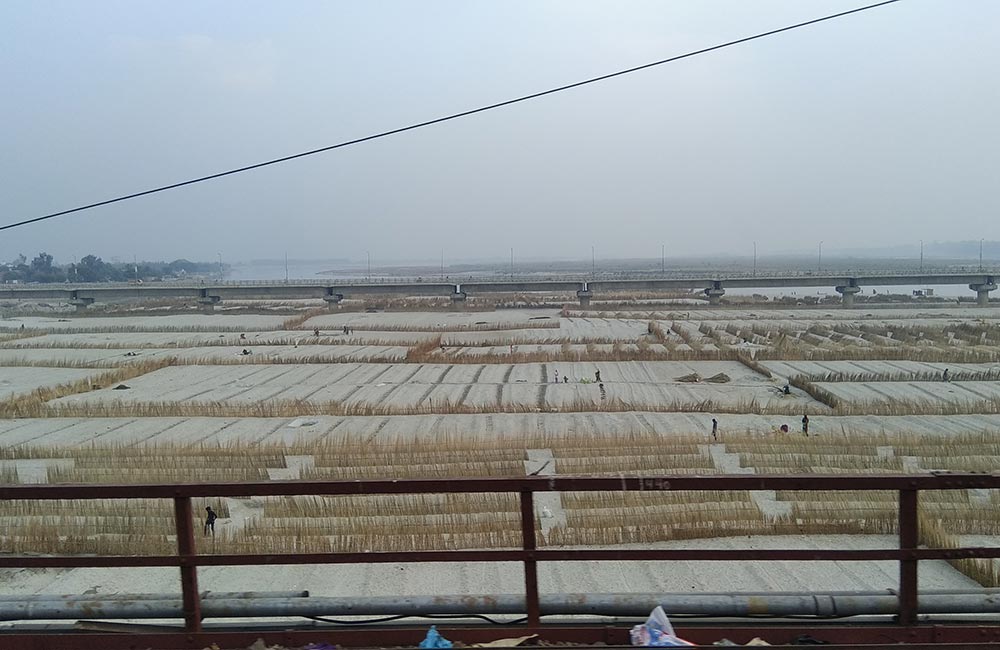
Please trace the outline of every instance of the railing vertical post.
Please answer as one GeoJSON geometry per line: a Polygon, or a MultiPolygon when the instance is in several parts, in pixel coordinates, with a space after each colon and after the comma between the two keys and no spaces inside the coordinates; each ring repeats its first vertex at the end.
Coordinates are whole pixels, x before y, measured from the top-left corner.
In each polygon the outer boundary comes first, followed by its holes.
{"type": "Polygon", "coordinates": [[[182,557],[180,568],[182,595],[186,632],[195,633],[202,631],[200,600],[197,576],[197,566],[184,561],[184,556],[192,556],[196,554],[194,531],[194,520],[191,501],[190,497],[174,497],[175,522],[177,535],[178,554],[182,557]]]}
{"type": "Polygon", "coordinates": [[[539,626],[540,622],[540,609],[537,570],[537,562],[532,551],[536,550],[535,521],[533,494],[530,490],[520,492],[522,538],[522,545],[528,556],[523,560],[527,622],[529,627],[539,626]]]}
{"type": "MultiPolygon", "coordinates": [[[[905,558],[900,560],[899,611],[899,624],[904,625],[911,625],[917,623],[918,603],[918,561],[914,558],[905,558]]],[[[902,550],[916,550],[919,542],[918,507],[918,491],[914,489],[904,489],[899,491],[899,545],[902,550]]]]}

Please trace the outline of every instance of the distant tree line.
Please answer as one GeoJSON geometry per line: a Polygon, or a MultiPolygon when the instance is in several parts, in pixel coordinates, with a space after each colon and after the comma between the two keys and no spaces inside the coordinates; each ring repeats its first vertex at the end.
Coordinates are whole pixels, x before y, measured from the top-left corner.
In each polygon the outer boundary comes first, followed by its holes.
{"type": "Polygon", "coordinates": [[[211,262],[193,262],[183,259],[165,262],[109,263],[94,255],[87,255],[78,262],[64,265],[55,264],[52,255],[42,252],[29,262],[23,254],[13,261],[0,265],[0,282],[8,283],[15,282],[21,283],[32,282],[46,283],[59,282],[78,282],[83,283],[104,282],[143,281],[182,278],[191,275],[207,275],[219,273],[219,265],[211,262]]]}

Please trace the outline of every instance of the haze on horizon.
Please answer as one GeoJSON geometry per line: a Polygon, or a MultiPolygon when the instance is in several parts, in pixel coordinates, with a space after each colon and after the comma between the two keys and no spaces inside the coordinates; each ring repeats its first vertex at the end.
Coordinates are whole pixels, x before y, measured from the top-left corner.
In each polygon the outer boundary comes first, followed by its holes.
{"type": "MultiPolygon", "coordinates": [[[[0,261],[45,250],[63,261],[93,253],[107,258],[188,259],[322,258],[433,259],[502,259],[512,247],[527,258],[588,258],[593,245],[601,258],[658,258],[661,244],[683,256],[747,255],[754,240],[762,255],[785,250],[844,249],[991,238],[1000,203],[996,189],[1000,155],[1000,84],[996,80],[1000,2],[905,0],[899,3],[514,106],[276,166],[0,233],[0,261]]],[[[71,207],[334,143],[537,91],[859,6],[863,1],[817,0],[591,2],[575,1],[322,3],[64,2],[0,4],[0,120],[0,225],[71,207]]]]}

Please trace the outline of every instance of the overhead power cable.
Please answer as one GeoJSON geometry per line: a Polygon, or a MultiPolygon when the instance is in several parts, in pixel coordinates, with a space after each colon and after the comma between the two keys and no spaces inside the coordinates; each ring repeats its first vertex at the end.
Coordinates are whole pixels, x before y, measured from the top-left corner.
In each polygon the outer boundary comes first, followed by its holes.
{"type": "Polygon", "coordinates": [[[512,99],[374,134],[307,151],[204,176],[81,206],[1,226],[0,231],[14,228],[62,216],[199,183],[330,151],[461,118],[531,100],[673,62],[815,24],[895,3],[901,0],[885,0],[880,2],[745,37],[653,62],[606,74],[512,99]]]}

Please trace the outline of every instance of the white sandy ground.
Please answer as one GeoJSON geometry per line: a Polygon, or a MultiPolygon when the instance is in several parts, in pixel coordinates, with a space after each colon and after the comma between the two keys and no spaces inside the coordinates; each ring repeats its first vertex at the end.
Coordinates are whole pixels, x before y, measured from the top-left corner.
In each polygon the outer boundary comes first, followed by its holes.
{"type": "Polygon", "coordinates": [[[697,403],[708,402],[732,406],[751,401],[764,405],[827,408],[798,389],[786,397],[780,393],[778,384],[736,362],[637,361],[633,362],[602,362],[502,364],[422,364],[342,363],[330,365],[302,364],[262,364],[243,366],[177,366],[164,368],[128,381],[131,390],[120,391],[109,388],[52,400],[51,405],[198,401],[247,404],[270,400],[300,400],[318,403],[331,401],[389,407],[409,407],[448,403],[472,406],[501,404],[529,408],[550,409],[579,402],[599,404],[604,399],[640,404],[697,403]],[[680,382],[679,378],[694,373],[706,378],[723,372],[733,380],[725,384],[680,382]],[[605,388],[604,397],[595,382],[595,373],[599,371],[605,388]],[[568,375],[570,383],[561,382],[568,375]]]}
{"type": "MultiPolygon", "coordinates": [[[[793,561],[725,563],[722,571],[717,561],[610,562],[552,562],[539,564],[539,588],[544,593],[675,593],[692,592],[889,590],[898,588],[898,564],[890,561],[797,562],[793,561]]],[[[308,565],[264,568],[210,567],[199,569],[199,588],[212,591],[307,590],[313,595],[327,597],[496,594],[523,593],[523,571],[518,563],[430,563],[417,565],[398,564],[308,565]]],[[[136,569],[0,570],[4,595],[53,594],[180,593],[179,572],[169,568],[136,569]]],[[[898,540],[893,536],[831,535],[804,535],[719,538],[627,545],[614,548],[698,549],[872,549],[897,547],[898,540]]],[[[979,585],[943,561],[920,562],[919,585],[921,589],[980,589],[979,585]]]]}
{"type": "Polygon", "coordinates": [[[560,311],[552,309],[539,310],[509,310],[486,312],[394,312],[360,313],[354,312],[325,314],[310,319],[302,326],[308,329],[316,327],[323,329],[342,329],[345,325],[360,330],[368,329],[366,325],[376,329],[380,327],[397,327],[409,329],[419,329],[424,328],[429,331],[439,331],[453,328],[472,329],[489,329],[492,325],[505,327],[546,323],[559,319],[560,311]]]}
{"type": "Polygon", "coordinates": [[[27,329],[45,329],[49,330],[70,329],[79,329],[97,331],[113,331],[122,327],[138,329],[149,328],[153,330],[166,327],[173,328],[208,329],[217,328],[224,330],[242,329],[251,330],[274,330],[281,329],[283,323],[291,317],[287,315],[267,315],[245,314],[232,315],[218,314],[197,314],[188,313],[174,315],[105,317],[96,316],[76,317],[64,317],[14,316],[0,321],[0,330],[19,330],[22,324],[27,329]]]}
{"type": "Polygon", "coordinates": [[[0,342],[0,349],[42,348],[61,349],[89,348],[114,349],[171,348],[229,346],[253,347],[263,345],[397,345],[412,345],[437,337],[431,332],[353,332],[349,337],[338,331],[322,331],[318,337],[311,331],[300,330],[256,332],[249,330],[245,332],[104,332],[69,334],[49,334],[0,342]]]}
{"type": "MultiPolygon", "coordinates": [[[[625,412],[617,413],[558,413],[394,416],[323,416],[290,418],[70,418],[0,420],[0,445],[79,446],[97,442],[101,444],[202,444],[221,445],[252,442],[270,444],[317,440],[334,441],[346,438],[385,442],[404,440],[432,440],[435,436],[464,437],[494,440],[503,445],[503,438],[519,438],[525,434],[580,437],[658,433],[668,445],[671,435],[701,434],[710,443],[712,413],[671,413],[625,412]]],[[[811,416],[809,433],[821,441],[851,433],[884,434],[912,434],[948,437],[959,434],[1000,432],[1000,415],[960,415],[952,416],[840,416],[811,416]]],[[[783,422],[797,431],[795,417],[717,414],[721,433],[770,433],[783,422]]]]}
{"type": "Polygon", "coordinates": [[[938,323],[942,320],[969,321],[981,320],[992,321],[1000,319],[1000,307],[981,308],[970,305],[959,306],[951,305],[939,308],[866,308],[844,309],[832,306],[826,309],[748,309],[744,308],[673,310],[639,310],[627,309],[603,313],[599,310],[584,311],[569,309],[570,316],[602,317],[678,319],[682,318],[701,321],[794,321],[828,322],[832,324],[838,321],[861,321],[867,324],[872,322],[900,320],[910,323],[924,321],[938,323]]]}
{"type": "Polygon", "coordinates": [[[764,361],[760,363],[773,373],[783,376],[803,375],[812,378],[819,378],[831,373],[850,374],[902,374],[914,376],[932,373],[939,375],[947,368],[953,377],[959,373],[984,373],[989,372],[1000,373],[1000,363],[937,363],[901,360],[896,361],[878,360],[844,361],[795,361],[764,361]]]}
{"type": "Polygon", "coordinates": [[[55,386],[76,381],[101,374],[102,370],[67,368],[11,367],[0,367],[0,399],[29,393],[38,388],[55,386]]]}
{"type": "Polygon", "coordinates": [[[820,382],[816,384],[849,404],[865,402],[892,404],[895,400],[925,402],[929,404],[963,404],[984,401],[994,401],[1000,399],[1000,382],[971,381],[953,382],[924,382],[848,382],[828,383],[820,382]]]}
{"type": "Polygon", "coordinates": [[[82,364],[104,367],[113,367],[166,358],[172,358],[191,363],[205,363],[234,360],[243,363],[255,363],[265,360],[297,360],[302,362],[355,361],[367,360],[400,361],[404,359],[409,348],[400,346],[343,345],[261,346],[251,345],[247,347],[254,354],[247,356],[241,354],[243,347],[207,346],[188,348],[79,349],[65,348],[36,348],[0,349],[0,366],[36,365],[67,366],[82,364]]]}

